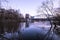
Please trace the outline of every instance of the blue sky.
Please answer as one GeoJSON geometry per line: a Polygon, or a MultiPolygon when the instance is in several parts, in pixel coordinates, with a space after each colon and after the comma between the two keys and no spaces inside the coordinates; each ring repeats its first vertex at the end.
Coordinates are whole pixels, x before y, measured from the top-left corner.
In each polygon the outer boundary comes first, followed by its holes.
{"type": "MultiPolygon", "coordinates": [[[[46,1],[44,0],[7,0],[9,1],[3,4],[5,6],[3,7],[10,8],[21,10],[20,11],[24,16],[27,12],[28,13],[31,15],[36,15],[37,13],[36,14],[38,6],[40,6],[43,1],[46,1]]],[[[58,2],[55,2],[55,6],[57,3],[58,2]]]]}

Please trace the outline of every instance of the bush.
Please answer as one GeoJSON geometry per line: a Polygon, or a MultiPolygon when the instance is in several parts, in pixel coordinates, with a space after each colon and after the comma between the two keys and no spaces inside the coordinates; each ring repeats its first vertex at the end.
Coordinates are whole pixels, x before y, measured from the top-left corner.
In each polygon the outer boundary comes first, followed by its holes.
{"type": "Polygon", "coordinates": [[[55,25],[54,28],[56,33],[59,34],[60,34],[60,14],[55,14],[57,15],[53,17],[54,21],[53,19],[53,25],[55,25]]]}
{"type": "Polygon", "coordinates": [[[13,9],[7,9],[9,10],[4,9],[0,9],[0,33],[4,33],[5,31],[8,32],[13,32],[17,31],[17,30],[19,26],[20,21],[19,23],[20,20],[20,17],[18,11],[13,9]]]}

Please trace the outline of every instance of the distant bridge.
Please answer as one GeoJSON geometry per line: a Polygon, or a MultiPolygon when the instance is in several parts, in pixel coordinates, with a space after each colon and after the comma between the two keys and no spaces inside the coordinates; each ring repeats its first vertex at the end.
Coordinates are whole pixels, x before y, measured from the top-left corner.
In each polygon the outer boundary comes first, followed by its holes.
{"type": "MultiPolygon", "coordinates": [[[[42,14],[38,15],[32,16],[31,20],[32,18],[32,21],[49,21],[47,17],[52,17],[52,15],[42,14]],[[35,17],[36,17],[36,18],[35,19],[35,17]]],[[[49,18],[52,20],[54,19],[49,18]]]]}

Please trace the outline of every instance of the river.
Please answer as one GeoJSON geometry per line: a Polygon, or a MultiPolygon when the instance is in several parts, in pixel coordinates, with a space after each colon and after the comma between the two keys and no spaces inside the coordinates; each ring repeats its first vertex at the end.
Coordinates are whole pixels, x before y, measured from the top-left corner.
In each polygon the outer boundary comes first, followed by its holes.
{"type": "MultiPolygon", "coordinates": [[[[19,28],[20,31],[21,31],[22,34],[23,40],[38,40],[39,38],[41,38],[41,40],[43,39],[43,36],[44,38],[48,36],[45,36],[50,28],[51,26],[49,21],[43,21],[42,23],[40,20],[39,22],[29,23],[29,26],[28,27],[25,26],[25,23],[22,23],[20,25],[21,26],[21,29],[19,28]],[[45,37],[44,36],[45,36],[45,37]]],[[[57,35],[54,33],[53,32],[50,32],[50,34],[48,35],[49,38],[52,38],[50,40],[60,40],[60,36],[57,35]]],[[[13,36],[10,33],[5,35],[5,37],[10,38],[13,36]]],[[[15,33],[15,37],[17,37],[18,33],[15,33]]],[[[49,39],[48,40],[49,40],[49,39]]]]}

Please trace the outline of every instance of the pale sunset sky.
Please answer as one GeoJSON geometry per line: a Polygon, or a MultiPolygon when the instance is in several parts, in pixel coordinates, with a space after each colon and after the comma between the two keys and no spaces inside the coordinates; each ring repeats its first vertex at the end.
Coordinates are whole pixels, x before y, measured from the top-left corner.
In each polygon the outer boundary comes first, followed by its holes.
{"type": "MultiPolygon", "coordinates": [[[[37,13],[37,9],[41,4],[43,1],[46,1],[44,0],[6,0],[9,2],[4,2],[4,0],[2,4],[3,6],[4,7],[9,9],[10,8],[19,10],[24,16],[27,12],[28,13],[33,16],[34,15],[38,14],[37,13]]],[[[55,0],[54,3],[54,7],[58,7],[58,0],[55,0]]]]}

